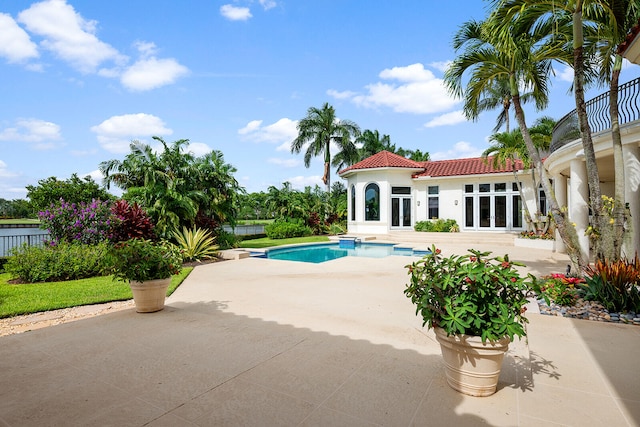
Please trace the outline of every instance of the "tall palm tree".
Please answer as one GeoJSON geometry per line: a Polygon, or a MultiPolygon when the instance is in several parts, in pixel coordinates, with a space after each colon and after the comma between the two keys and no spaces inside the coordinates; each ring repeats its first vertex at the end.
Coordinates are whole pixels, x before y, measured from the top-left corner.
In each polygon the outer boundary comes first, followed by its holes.
{"type": "Polygon", "coordinates": [[[614,220],[612,246],[609,258],[618,260],[622,254],[622,245],[625,231],[624,226],[626,220],[625,199],[625,170],[619,122],[618,103],[618,94],[619,78],[622,67],[622,57],[618,50],[618,46],[624,41],[628,30],[637,23],[640,16],[640,0],[611,0],[606,2],[614,19],[602,22],[600,26],[599,37],[591,43],[597,48],[597,55],[601,60],[599,71],[599,81],[609,84],[609,100],[615,176],[614,181],[614,210],[613,214],[614,220]]]}
{"type": "Polygon", "coordinates": [[[350,159],[357,151],[353,140],[360,135],[360,129],[354,122],[347,120],[339,120],[336,116],[334,108],[326,102],[321,108],[309,107],[307,114],[297,125],[298,135],[291,144],[291,153],[299,153],[306,147],[304,155],[304,164],[308,168],[313,157],[322,155],[324,159],[324,168],[323,181],[327,188],[327,192],[331,192],[330,179],[331,155],[330,148],[332,141],[341,152],[345,152],[344,159],[350,159]]]}
{"type": "Polygon", "coordinates": [[[560,208],[555,197],[547,172],[544,168],[527,126],[520,98],[520,86],[529,87],[538,109],[544,107],[548,101],[548,77],[551,70],[551,58],[555,53],[553,47],[542,45],[527,34],[514,34],[509,26],[499,27],[497,23],[491,19],[483,22],[471,21],[464,24],[454,38],[454,46],[457,51],[463,50],[454,60],[446,72],[444,79],[448,89],[453,95],[464,99],[464,111],[468,118],[475,119],[479,111],[477,105],[486,89],[501,79],[508,79],[516,118],[533,165],[542,178],[542,184],[549,201],[550,209],[558,230],[567,248],[567,252],[575,266],[583,269],[588,263],[581,251],[575,229],[560,208]],[[467,86],[463,86],[463,76],[469,74],[467,86]]]}
{"type": "MultiPolygon", "coordinates": [[[[599,58],[590,54],[590,39],[594,46],[599,44],[601,38],[607,34],[619,34],[624,21],[625,13],[630,10],[624,6],[622,1],[604,0],[493,0],[497,7],[494,12],[494,19],[508,23],[502,25],[515,25],[519,31],[536,33],[536,37],[547,37],[562,46],[555,59],[572,67],[574,71],[573,89],[587,173],[592,221],[593,237],[597,237],[607,228],[606,219],[603,215],[603,205],[599,174],[584,95],[585,86],[596,72],[592,67],[599,58]]],[[[595,238],[595,254],[597,258],[606,258],[600,239],[595,238]]]]}

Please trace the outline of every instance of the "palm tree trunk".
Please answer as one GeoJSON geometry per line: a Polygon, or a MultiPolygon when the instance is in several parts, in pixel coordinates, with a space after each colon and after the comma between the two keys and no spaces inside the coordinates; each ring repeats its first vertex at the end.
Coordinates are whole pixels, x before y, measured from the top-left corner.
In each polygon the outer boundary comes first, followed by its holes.
{"type": "Polygon", "coordinates": [[[542,164],[540,156],[534,144],[526,124],[524,115],[517,90],[517,84],[514,77],[512,77],[512,88],[514,89],[512,99],[515,111],[515,115],[528,151],[536,170],[541,178],[541,182],[547,198],[548,205],[557,229],[566,247],[567,253],[576,271],[583,271],[588,265],[588,260],[584,260],[575,228],[568,220],[558,204],[549,178],[545,169],[542,164]]]}
{"type": "Polygon", "coordinates": [[[600,240],[597,235],[603,231],[602,222],[602,201],[599,175],[593,143],[591,135],[591,131],[586,110],[586,105],[584,95],[584,71],[582,17],[582,0],[577,0],[573,16],[573,34],[574,38],[573,42],[574,82],[574,93],[581,137],[587,172],[589,192],[589,196],[592,214],[592,225],[594,240],[594,246],[596,259],[602,259],[603,255],[600,240]]]}
{"type": "Polygon", "coordinates": [[[616,55],[610,83],[610,112],[612,135],[615,178],[614,204],[614,208],[613,252],[610,257],[613,260],[619,260],[621,256],[621,252],[624,236],[625,210],[625,175],[622,144],[619,124],[618,101],[618,86],[622,63],[622,56],[616,55]]]}

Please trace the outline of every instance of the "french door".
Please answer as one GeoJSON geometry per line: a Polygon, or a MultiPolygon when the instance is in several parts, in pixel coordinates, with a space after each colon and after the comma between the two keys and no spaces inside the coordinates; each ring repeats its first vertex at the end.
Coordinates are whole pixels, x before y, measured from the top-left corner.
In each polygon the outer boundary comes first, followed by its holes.
{"type": "Polygon", "coordinates": [[[411,227],[412,224],[411,219],[411,211],[412,197],[391,197],[391,227],[411,227]]]}

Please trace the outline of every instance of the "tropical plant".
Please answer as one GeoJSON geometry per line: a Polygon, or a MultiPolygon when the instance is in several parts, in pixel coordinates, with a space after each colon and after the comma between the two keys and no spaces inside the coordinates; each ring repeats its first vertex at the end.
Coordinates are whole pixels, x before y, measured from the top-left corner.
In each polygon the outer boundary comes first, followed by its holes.
{"type": "Polygon", "coordinates": [[[566,219],[566,213],[561,210],[555,198],[551,183],[527,126],[520,98],[520,87],[530,88],[531,95],[538,109],[543,108],[548,103],[548,77],[551,70],[551,61],[557,54],[554,47],[543,44],[529,34],[516,32],[514,27],[500,22],[492,15],[492,19],[483,22],[469,21],[462,26],[454,37],[454,49],[463,51],[454,60],[445,73],[445,83],[452,95],[464,98],[464,114],[471,119],[476,119],[479,113],[478,104],[487,87],[495,84],[497,80],[508,79],[516,118],[531,160],[538,174],[542,179],[542,183],[556,227],[564,242],[568,254],[573,264],[581,269],[588,264],[581,250],[575,227],[566,219]],[[463,76],[469,74],[467,86],[463,87],[463,76]]]}
{"type": "Polygon", "coordinates": [[[150,239],[155,239],[154,226],[148,214],[136,203],[131,204],[124,199],[120,199],[111,206],[111,213],[118,219],[117,226],[112,227],[110,235],[110,241],[117,242],[128,240],[135,238],[150,239]]]}
{"type": "Polygon", "coordinates": [[[524,324],[528,321],[524,315],[525,308],[533,277],[522,278],[515,267],[523,264],[510,261],[508,255],[501,257],[489,257],[490,253],[472,250],[466,255],[454,255],[443,257],[440,250],[433,245],[429,254],[422,259],[406,266],[411,279],[404,292],[416,306],[416,313],[422,316],[424,324],[429,328],[440,327],[449,335],[465,334],[481,337],[483,342],[499,340],[508,336],[513,342],[514,336],[522,337],[526,335],[524,324]]]}
{"type": "Polygon", "coordinates": [[[331,156],[330,146],[332,142],[338,147],[338,151],[343,153],[342,158],[346,160],[355,158],[357,151],[353,139],[360,135],[360,129],[354,122],[347,120],[339,120],[336,116],[334,108],[326,102],[321,108],[309,107],[307,114],[297,125],[298,135],[291,144],[291,153],[299,153],[305,148],[304,159],[304,164],[308,168],[313,157],[322,155],[324,159],[324,168],[323,181],[327,188],[327,192],[331,191],[330,178],[331,156]]]}
{"type": "Polygon", "coordinates": [[[107,242],[88,245],[77,241],[71,242],[61,241],[54,246],[43,246],[45,247],[23,245],[12,249],[4,267],[5,271],[24,282],[28,283],[73,280],[103,275],[103,259],[107,250],[107,242]]]}
{"type": "Polygon", "coordinates": [[[414,227],[415,231],[422,232],[459,232],[459,227],[455,219],[440,219],[442,218],[434,220],[418,221],[414,227]]]}
{"type": "Polygon", "coordinates": [[[119,242],[110,247],[104,259],[105,270],[116,279],[141,282],[158,279],[164,279],[181,272],[183,259],[181,252],[176,246],[166,241],[157,242],[145,239],[132,239],[127,241],[119,242]]]}
{"type": "Polygon", "coordinates": [[[573,306],[578,298],[578,285],[585,282],[583,278],[567,276],[563,274],[551,274],[533,282],[532,288],[537,295],[543,297],[548,304],[552,302],[562,306],[573,306]]]}
{"type": "Polygon", "coordinates": [[[219,246],[215,244],[216,239],[213,235],[211,231],[198,228],[188,229],[184,226],[182,231],[174,231],[173,236],[176,241],[178,246],[181,250],[184,261],[200,261],[204,259],[212,259],[216,257],[219,246]]]}
{"type": "Polygon", "coordinates": [[[613,261],[601,260],[596,260],[593,266],[589,267],[585,276],[586,282],[583,286],[585,294],[584,298],[588,300],[594,300],[598,301],[607,309],[612,312],[619,312],[632,311],[640,314],[640,260],[637,255],[631,260],[625,259],[621,259],[613,261]]]}
{"type": "Polygon", "coordinates": [[[242,190],[232,175],[236,170],[232,166],[225,163],[221,152],[213,151],[201,157],[196,157],[187,150],[189,143],[185,138],[169,144],[159,137],[152,138],[160,144],[162,150],[157,154],[151,146],[135,141],[130,144],[131,151],[123,161],[113,160],[103,162],[99,165],[107,186],[114,184],[126,191],[122,197],[131,202],[137,202],[151,217],[160,236],[168,236],[173,229],[183,226],[193,226],[199,213],[211,217],[220,223],[226,222],[233,223],[235,219],[236,197],[242,190]]]}

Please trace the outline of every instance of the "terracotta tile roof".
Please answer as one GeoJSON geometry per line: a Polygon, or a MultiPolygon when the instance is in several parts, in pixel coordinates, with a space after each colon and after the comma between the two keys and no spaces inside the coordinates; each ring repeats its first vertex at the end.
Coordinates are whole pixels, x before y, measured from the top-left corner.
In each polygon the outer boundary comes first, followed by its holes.
{"type": "MultiPolygon", "coordinates": [[[[398,168],[419,169],[422,171],[416,172],[412,175],[413,178],[426,177],[439,177],[499,173],[512,172],[512,168],[511,161],[507,160],[505,167],[493,168],[492,163],[492,156],[485,159],[481,157],[475,158],[456,159],[437,161],[416,162],[405,158],[399,155],[386,151],[382,151],[340,171],[339,175],[358,170],[384,168],[398,168]]],[[[523,163],[519,160],[515,160],[517,170],[523,170],[523,163]]]]}
{"type": "Polygon", "coordinates": [[[406,158],[388,151],[382,151],[338,172],[341,175],[350,171],[366,169],[383,168],[399,168],[422,169],[425,167],[420,162],[416,162],[406,158]]]}
{"type": "Polygon", "coordinates": [[[633,42],[640,32],[640,19],[629,31],[626,36],[624,41],[618,45],[616,53],[621,55],[625,55],[624,54],[628,48],[633,42]]]}
{"type": "MultiPolygon", "coordinates": [[[[434,177],[459,176],[465,175],[486,174],[512,172],[512,168],[511,161],[507,160],[505,167],[493,168],[492,163],[492,156],[485,159],[481,157],[475,158],[457,159],[437,161],[420,162],[424,169],[424,171],[413,175],[414,178],[429,176],[434,177]]],[[[524,169],[521,160],[516,160],[515,165],[518,170],[524,169]]]]}

